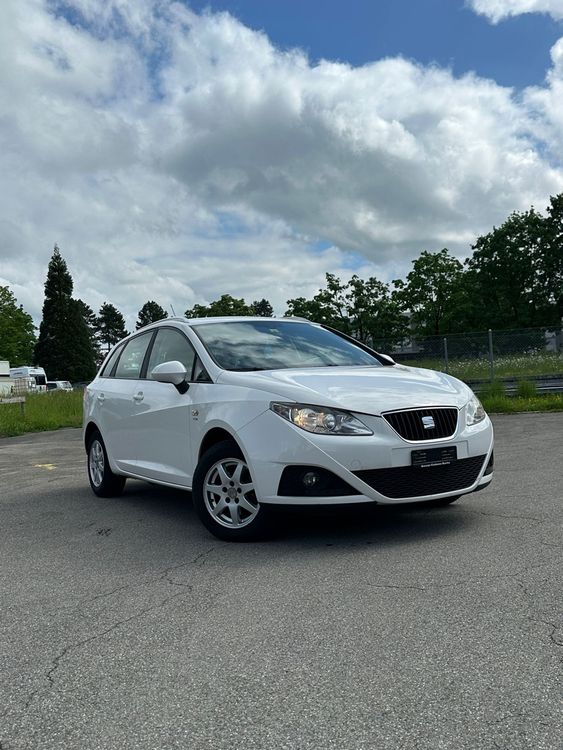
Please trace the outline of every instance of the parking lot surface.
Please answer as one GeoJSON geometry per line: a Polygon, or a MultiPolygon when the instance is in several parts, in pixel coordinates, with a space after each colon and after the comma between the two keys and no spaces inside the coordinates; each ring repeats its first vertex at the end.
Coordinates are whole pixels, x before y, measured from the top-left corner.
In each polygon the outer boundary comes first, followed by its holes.
{"type": "Polygon", "coordinates": [[[0,440],[0,750],[111,749],[256,750],[431,750],[445,749],[561,750],[563,746],[563,414],[496,417],[495,479],[491,488],[443,509],[387,510],[375,506],[288,513],[279,518],[279,534],[270,542],[248,545],[227,544],[210,537],[195,517],[188,494],[129,480],[123,497],[107,500],[94,497],[88,486],[80,430],[69,430],[0,440]]]}

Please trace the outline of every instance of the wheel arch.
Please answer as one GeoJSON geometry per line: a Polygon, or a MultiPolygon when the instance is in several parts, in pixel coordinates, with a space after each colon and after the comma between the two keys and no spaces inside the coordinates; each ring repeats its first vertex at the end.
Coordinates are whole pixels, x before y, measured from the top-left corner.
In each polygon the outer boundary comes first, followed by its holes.
{"type": "Polygon", "coordinates": [[[199,447],[198,458],[198,462],[206,451],[215,445],[226,440],[230,440],[235,442],[244,455],[246,455],[239,441],[233,434],[223,427],[212,427],[204,436],[199,447]]]}
{"type": "Polygon", "coordinates": [[[98,426],[91,420],[86,426],[84,430],[84,447],[87,452],[88,448],[88,445],[91,437],[94,432],[99,432],[98,426]]]}

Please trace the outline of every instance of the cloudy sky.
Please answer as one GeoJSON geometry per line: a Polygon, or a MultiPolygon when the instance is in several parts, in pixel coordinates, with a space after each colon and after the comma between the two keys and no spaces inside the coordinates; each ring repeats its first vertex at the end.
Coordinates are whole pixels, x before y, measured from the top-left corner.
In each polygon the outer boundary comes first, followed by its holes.
{"type": "Polygon", "coordinates": [[[268,297],[281,315],[288,297],[313,294],[329,270],[347,278],[354,272],[387,280],[405,275],[418,252],[447,247],[463,259],[476,236],[502,221],[513,209],[545,208],[550,195],[563,191],[563,0],[228,0],[180,2],[161,0],[3,0],[0,33],[0,285],[8,284],[27,310],[40,320],[46,266],[56,241],[75,280],[75,294],[96,309],[106,300],[121,308],[132,328],[139,308],[149,298],[180,313],[197,302],[208,302],[226,292],[249,300],[268,297]]]}

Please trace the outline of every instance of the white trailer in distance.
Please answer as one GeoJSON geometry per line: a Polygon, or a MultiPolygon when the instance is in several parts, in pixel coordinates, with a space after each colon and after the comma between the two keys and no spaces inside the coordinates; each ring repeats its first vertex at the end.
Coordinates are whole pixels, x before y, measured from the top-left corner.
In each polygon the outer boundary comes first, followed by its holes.
{"type": "Polygon", "coordinates": [[[47,390],[47,377],[44,368],[33,366],[23,366],[9,369],[9,374],[12,381],[19,381],[18,385],[23,382],[25,385],[25,390],[31,392],[39,392],[47,390]]]}

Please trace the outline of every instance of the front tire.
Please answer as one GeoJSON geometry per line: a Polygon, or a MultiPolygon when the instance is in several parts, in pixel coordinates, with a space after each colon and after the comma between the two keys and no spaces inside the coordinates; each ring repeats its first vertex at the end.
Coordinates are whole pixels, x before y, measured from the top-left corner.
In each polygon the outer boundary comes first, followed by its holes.
{"type": "Polygon", "coordinates": [[[116,497],[121,494],[125,486],[126,478],[116,474],[111,470],[105,446],[100,433],[96,430],[90,437],[87,450],[88,464],[88,475],[91,488],[96,495],[100,497],[116,497]]]}
{"type": "Polygon", "coordinates": [[[213,446],[202,456],[195,471],[192,492],[194,507],[201,521],[214,536],[225,541],[248,542],[263,539],[270,530],[270,520],[267,508],[259,503],[250,470],[240,449],[234,441],[227,440],[213,446]]]}

